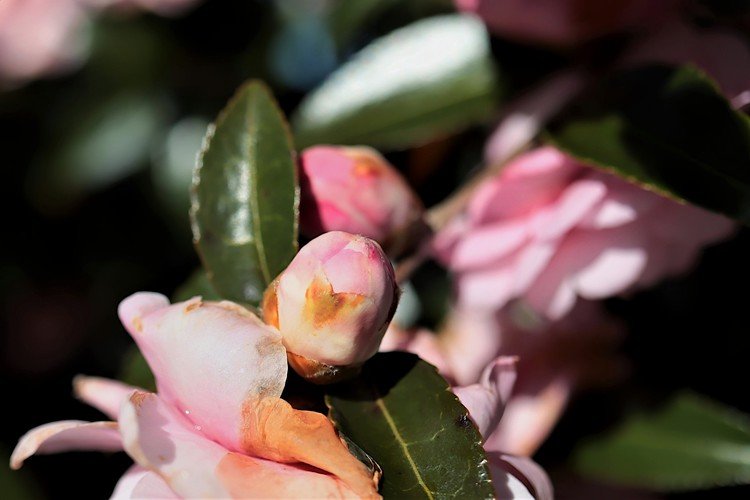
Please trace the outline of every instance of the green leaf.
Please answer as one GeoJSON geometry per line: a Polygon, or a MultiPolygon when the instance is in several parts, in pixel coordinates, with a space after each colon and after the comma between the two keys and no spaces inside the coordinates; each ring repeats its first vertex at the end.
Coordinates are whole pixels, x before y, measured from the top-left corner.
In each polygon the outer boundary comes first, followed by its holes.
{"type": "Polygon", "coordinates": [[[663,490],[685,490],[750,483],[750,417],[732,409],[691,393],[684,393],[674,398],[666,407],[652,414],[634,415],[610,435],[583,445],[574,456],[575,467],[585,475],[626,485],[663,490]]]}
{"type": "Polygon", "coordinates": [[[383,470],[381,493],[385,498],[492,498],[494,493],[480,435],[465,409],[435,368],[412,354],[400,352],[378,354],[366,363],[360,377],[347,383],[327,387],[326,403],[330,410],[330,417],[337,427],[376,461],[383,470]]]}
{"type": "Polygon", "coordinates": [[[128,384],[151,391],[156,391],[156,383],[152,372],[146,360],[136,345],[132,345],[125,354],[119,373],[118,379],[128,384]]]}
{"type": "Polygon", "coordinates": [[[165,127],[168,112],[166,100],[156,94],[129,91],[91,102],[77,102],[66,111],[77,113],[73,124],[68,120],[56,136],[59,145],[49,155],[41,157],[31,173],[32,191],[39,205],[46,209],[56,209],[67,205],[92,192],[105,189],[147,166],[149,154],[155,139],[165,127]]]}
{"type": "Polygon", "coordinates": [[[499,87],[497,73],[490,56],[489,39],[484,25],[472,16],[448,15],[425,19],[395,31],[366,47],[340,68],[302,102],[292,121],[299,147],[322,143],[349,144],[366,144],[383,148],[401,148],[428,141],[442,134],[450,133],[488,117],[493,112],[499,87]]]}
{"type": "Polygon", "coordinates": [[[216,291],[211,284],[205,271],[199,268],[180,286],[175,291],[172,298],[172,302],[181,302],[186,301],[196,296],[201,296],[203,300],[210,301],[216,301],[221,300],[221,296],[216,291]]]}
{"type": "Polygon", "coordinates": [[[221,113],[214,126],[209,128],[194,172],[191,217],[194,240],[211,283],[223,298],[257,305],[266,287],[290,262],[297,250],[297,238],[299,191],[293,147],[286,121],[266,86],[257,81],[251,81],[241,88],[221,113]]]}
{"type": "MultiPolygon", "coordinates": [[[[11,470],[8,466],[0,467],[0,490],[4,499],[11,500],[30,500],[43,498],[42,493],[33,477],[29,475],[29,471],[25,470],[11,470]]],[[[4,464],[8,464],[10,460],[10,452],[3,447],[0,450],[0,459],[4,464]]]]}
{"type": "Polygon", "coordinates": [[[657,192],[723,213],[746,223],[750,222],[750,118],[732,109],[711,80],[694,68],[654,66],[620,73],[578,99],[549,129],[549,137],[555,145],[582,160],[631,180],[657,192]]]}

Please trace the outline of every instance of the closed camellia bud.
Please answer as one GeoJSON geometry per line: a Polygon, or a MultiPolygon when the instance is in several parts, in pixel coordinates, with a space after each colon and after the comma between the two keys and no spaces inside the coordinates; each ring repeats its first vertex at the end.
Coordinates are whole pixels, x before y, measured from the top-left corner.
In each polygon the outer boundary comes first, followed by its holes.
{"type": "Polygon", "coordinates": [[[399,172],[392,166],[375,150],[365,147],[316,146],[306,149],[301,156],[301,231],[312,238],[328,231],[344,231],[374,239],[392,256],[400,253],[411,244],[424,226],[422,222],[423,207],[421,202],[399,172]]]}
{"type": "Polygon", "coordinates": [[[399,294],[392,265],[378,244],[368,238],[338,231],[323,234],[303,247],[284,272],[279,275],[266,291],[262,306],[265,321],[281,332],[291,366],[302,376],[315,383],[330,383],[357,373],[361,364],[376,353],[398,302],[399,294]]]}

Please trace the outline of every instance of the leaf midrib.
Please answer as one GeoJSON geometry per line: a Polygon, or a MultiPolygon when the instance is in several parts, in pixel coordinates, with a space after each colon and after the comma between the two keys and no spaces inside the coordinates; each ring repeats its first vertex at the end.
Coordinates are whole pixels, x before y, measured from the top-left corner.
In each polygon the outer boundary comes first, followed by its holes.
{"type": "Polygon", "coordinates": [[[422,488],[430,500],[434,499],[434,496],[425,483],[409,450],[406,442],[401,435],[392,416],[383,401],[382,397],[376,387],[373,385],[373,391],[376,396],[376,404],[381,411],[385,420],[395,437],[397,442],[401,448],[416,478],[418,483],[422,488]]]}
{"type": "Polygon", "coordinates": [[[263,234],[262,230],[257,176],[258,162],[257,160],[258,152],[257,140],[254,139],[256,134],[259,121],[256,116],[258,109],[258,91],[256,87],[250,95],[248,114],[246,118],[247,122],[248,135],[250,142],[248,146],[248,156],[250,175],[250,208],[253,224],[257,229],[255,232],[254,244],[258,258],[258,263],[266,285],[271,282],[263,238],[263,234]]]}

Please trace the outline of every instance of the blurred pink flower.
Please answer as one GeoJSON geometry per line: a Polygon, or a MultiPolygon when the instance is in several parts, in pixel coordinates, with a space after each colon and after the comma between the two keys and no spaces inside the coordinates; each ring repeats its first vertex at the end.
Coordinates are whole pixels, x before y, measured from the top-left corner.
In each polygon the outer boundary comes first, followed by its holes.
{"type": "Polygon", "coordinates": [[[12,85],[47,74],[59,72],[69,68],[79,62],[83,54],[84,46],[81,34],[82,27],[87,18],[85,10],[78,0],[2,0],[0,4],[0,80],[12,85]]]}
{"type": "Polygon", "coordinates": [[[615,176],[585,166],[551,147],[543,147],[521,155],[507,165],[500,174],[476,189],[465,213],[437,235],[434,245],[435,254],[454,275],[460,306],[496,310],[517,298],[548,319],[561,318],[573,308],[578,297],[595,300],[615,296],[684,272],[694,264],[704,246],[726,238],[734,227],[728,219],[693,206],[678,203],[629,183],[615,176]]]}
{"type": "Polygon", "coordinates": [[[481,17],[491,30],[499,35],[523,42],[557,46],[572,46],[605,35],[653,24],[661,21],[670,10],[675,2],[671,0],[612,0],[608,1],[590,0],[454,0],[458,9],[476,14],[481,17]]]}
{"type": "Polygon", "coordinates": [[[119,309],[121,320],[140,348],[155,375],[159,394],[147,392],[115,381],[80,377],[75,384],[77,396],[117,421],[109,422],[64,421],[47,424],[32,430],[22,437],[11,457],[11,466],[18,469],[31,454],[87,449],[107,451],[125,450],[138,465],[124,476],[115,490],[122,495],[198,497],[282,497],[377,498],[377,478],[349,452],[327,418],[319,413],[296,410],[280,398],[287,376],[286,352],[277,331],[265,325],[248,310],[229,302],[203,302],[198,298],[171,306],[163,295],[139,292],[122,302],[119,309]]]}
{"type": "Polygon", "coordinates": [[[725,96],[731,101],[735,108],[740,108],[750,103],[750,45],[742,35],[727,28],[702,28],[679,21],[674,21],[663,26],[660,30],[636,43],[624,57],[624,64],[631,65],[642,63],[693,64],[715,79],[725,96]]]}
{"type": "Polygon", "coordinates": [[[461,309],[452,311],[443,331],[437,335],[425,330],[403,331],[392,325],[383,341],[382,350],[406,350],[415,353],[438,368],[441,374],[457,386],[454,390],[473,415],[484,415],[484,421],[474,418],[487,437],[484,448],[521,456],[531,456],[545,440],[564,411],[573,392],[578,388],[610,385],[628,373],[625,363],[615,356],[615,350],[624,332],[620,324],[604,313],[597,302],[580,301],[574,310],[560,321],[550,322],[537,318],[524,324],[508,311],[497,313],[479,310],[461,309]],[[484,388],[483,398],[466,399],[469,387],[479,396],[478,386],[484,388]],[[475,407],[496,407],[495,413],[480,413],[475,407]],[[511,371],[507,364],[509,359],[518,359],[512,364],[517,370],[511,371]],[[499,370],[505,360],[504,373],[499,370]]]}

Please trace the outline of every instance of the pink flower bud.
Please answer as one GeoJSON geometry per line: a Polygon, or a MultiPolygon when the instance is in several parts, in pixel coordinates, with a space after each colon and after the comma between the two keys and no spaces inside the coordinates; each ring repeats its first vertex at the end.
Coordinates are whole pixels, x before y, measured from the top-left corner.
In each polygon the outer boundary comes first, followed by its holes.
{"type": "Polygon", "coordinates": [[[365,147],[317,146],[304,150],[301,156],[301,231],[311,237],[330,231],[344,231],[365,236],[376,240],[391,254],[401,252],[408,244],[409,236],[420,222],[423,211],[422,204],[405,180],[376,150],[365,147]]]}
{"type": "Polygon", "coordinates": [[[397,305],[399,294],[392,265],[377,243],[365,237],[337,231],[323,234],[303,247],[287,268],[266,290],[262,306],[265,321],[279,329],[288,352],[290,364],[301,375],[316,382],[324,383],[339,379],[354,371],[376,352],[397,305]]]}

